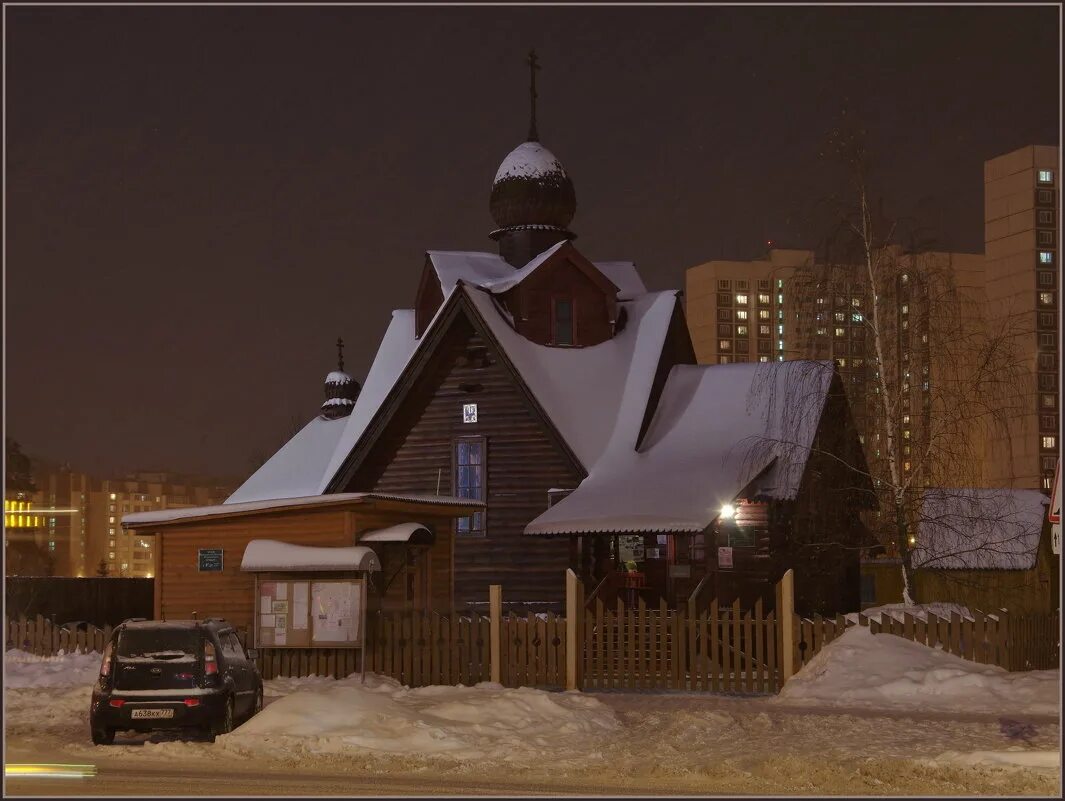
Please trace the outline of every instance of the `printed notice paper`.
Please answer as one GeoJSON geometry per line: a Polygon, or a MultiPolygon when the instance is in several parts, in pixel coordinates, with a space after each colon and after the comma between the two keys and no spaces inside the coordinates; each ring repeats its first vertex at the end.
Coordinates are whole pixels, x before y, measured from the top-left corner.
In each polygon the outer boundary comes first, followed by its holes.
{"type": "Polygon", "coordinates": [[[293,629],[307,629],[308,617],[309,584],[306,582],[293,582],[292,621],[292,625],[293,629]]]}
{"type": "Polygon", "coordinates": [[[278,582],[276,586],[276,591],[274,596],[276,600],[287,600],[287,590],[288,586],[287,582],[278,582]]]}

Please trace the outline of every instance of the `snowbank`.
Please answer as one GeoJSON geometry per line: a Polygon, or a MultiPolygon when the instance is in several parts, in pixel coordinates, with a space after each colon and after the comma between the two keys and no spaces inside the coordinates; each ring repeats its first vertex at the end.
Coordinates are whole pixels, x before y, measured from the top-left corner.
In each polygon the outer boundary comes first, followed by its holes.
{"type": "Polygon", "coordinates": [[[782,704],[855,707],[874,707],[882,709],[1020,714],[1059,715],[1060,670],[1010,673],[999,667],[979,664],[888,634],[873,635],[866,627],[854,627],[829,644],[787,683],[775,702],[782,704]]]}
{"type": "Polygon", "coordinates": [[[528,688],[508,689],[487,682],[471,687],[437,686],[409,689],[388,678],[370,675],[363,686],[356,677],[338,681],[318,678],[285,680],[284,686],[267,686],[268,696],[283,695],[235,732],[221,739],[225,748],[244,754],[333,753],[413,757],[442,756],[461,761],[528,762],[577,750],[587,755],[587,738],[616,729],[619,724],[611,710],[596,699],[575,693],[552,693],[528,688]]]}
{"type": "Polygon", "coordinates": [[[91,684],[95,682],[100,670],[102,656],[98,653],[66,653],[61,651],[56,656],[48,657],[37,656],[21,650],[12,650],[5,653],[5,689],[63,687],[91,684]]]}

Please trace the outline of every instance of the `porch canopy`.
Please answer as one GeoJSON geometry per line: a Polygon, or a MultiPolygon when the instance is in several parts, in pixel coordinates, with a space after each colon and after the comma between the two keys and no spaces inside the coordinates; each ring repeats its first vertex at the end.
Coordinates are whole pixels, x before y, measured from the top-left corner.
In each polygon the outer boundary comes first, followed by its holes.
{"type": "Polygon", "coordinates": [[[297,545],[274,540],[257,539],[249,542],[244,551],[240,570],[247,572],[329,571],[380,571],[380,559],[371,548],[364,546],[330,547],[297,545]]]}
{"type": "Polygon", "coordinates": [[[432,545],[435,539],[431,530],[425,525],[418,523],[401,523],[385,528],[369,531],[359,536],[358,542],[387,543],[405,543],[413,545],[432,545]]]}

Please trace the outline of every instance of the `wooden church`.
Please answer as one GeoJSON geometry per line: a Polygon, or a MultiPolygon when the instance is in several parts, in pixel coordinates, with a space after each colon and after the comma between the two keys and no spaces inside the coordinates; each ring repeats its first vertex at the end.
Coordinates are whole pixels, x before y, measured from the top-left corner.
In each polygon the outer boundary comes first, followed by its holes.
{"type": "MultiPolygon", "coordinates": [[[[536,610],[561,606],[567,566],[583,577],[588,595],[610,600],[623,592],[676,603],[691,598],[772,602],[772,587],[786,568],[795,568],[798,611],[829,613],[859,609],[859,569],[860,511],[873,503],[868,477],[842,467],[861,463],[860,449],[840,380],[831,363],[797,361],[697,366],[678,291],[648,292],[632,262],[592,262],[577,249],[570,226],[577,207],[573,183],[558,159],[540,143],[536,126],[534,65],[530,135],[499,166],[489,198],[496,252],[427,251],[412,309],[395,311],[362,386],[341,369],[328,374],[322,411],[243,484],[227,505],[360,492],[454,497],[484,501],[484,509],[453,521],[451,556],[430,549],[412,550],[409,559],[451,559],[417,575],[450,570],[452,605],[486,603],[489,584],[502,584],[507,602],[536,610]]],[[[411,586],[410,598],[431,596],[411,586]]]]}

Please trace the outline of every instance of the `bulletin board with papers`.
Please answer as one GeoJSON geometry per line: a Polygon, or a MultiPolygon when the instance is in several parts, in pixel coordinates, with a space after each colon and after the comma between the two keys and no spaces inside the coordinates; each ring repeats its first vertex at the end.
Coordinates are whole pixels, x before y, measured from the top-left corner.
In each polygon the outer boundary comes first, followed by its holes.
{"type": "Polygon", "coordinates": [[[365,582],[361,580],[327,580],[323,581],[301,580],[257,580],[256,598],[257,648],[330,646],[328,647],[360,647],[365,611],[365,582]]]}

